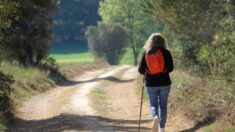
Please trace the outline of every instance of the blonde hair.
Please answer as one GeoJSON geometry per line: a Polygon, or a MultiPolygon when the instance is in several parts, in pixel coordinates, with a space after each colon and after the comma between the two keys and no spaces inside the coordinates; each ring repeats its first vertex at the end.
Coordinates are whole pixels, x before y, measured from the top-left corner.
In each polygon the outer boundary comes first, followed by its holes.
{"type": "Polygon", "coordinates": [[[153,47],[162,48],[167,49],[166,42],[167,42],[164,36],[159,33],[152,33],[146,42],[143,48],[147,51],[151,50],[153,47]]]}

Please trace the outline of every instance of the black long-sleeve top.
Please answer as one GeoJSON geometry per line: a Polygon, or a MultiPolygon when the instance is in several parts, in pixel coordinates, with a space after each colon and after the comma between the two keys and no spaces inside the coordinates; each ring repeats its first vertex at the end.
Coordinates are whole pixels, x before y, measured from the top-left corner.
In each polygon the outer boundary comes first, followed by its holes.
{"type": "MultiPolygon", "coordinates": [[[[154,87],[161,86],[166,86],[171,84],[171,80],[169,74],[169,73],[173,71],[173,61],[170,51],[166,49],[161,49],[162,53],[163,54],[165,63],[164,67],[165,67],[164,73],[162,73],[155,75],[148,74],[146,71],[148,68],[146,63],[145,56],[146,53],[143,54],[141,62],[140,62],[138,70],[140,74],[145,75],[145,80],[146,86],[154,87]]],[[[153,49],[151,50],[155,50],[157,49],[153,49]]]]}

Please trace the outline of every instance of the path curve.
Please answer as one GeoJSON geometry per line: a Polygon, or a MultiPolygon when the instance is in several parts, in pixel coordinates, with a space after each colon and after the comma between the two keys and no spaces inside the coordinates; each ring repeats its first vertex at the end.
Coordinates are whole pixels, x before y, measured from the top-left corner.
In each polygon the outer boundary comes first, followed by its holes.
{"type": "MultiPolygon", "coordinates": [[[[10,127],[9,131],[12,132],[52,132],[70,132],[91,131],[114,132],[112,131],[132,132],[136,132],[138,127],[138,118],[140,102],[140,98],[136,93],[137,90],[135,81],[138,76],[137,67],[125,65],[123,66],[114,66],[99,70],[89,71],[73,80],[46,92],[34,96],[28,101],[24,102],[22,106],[18,111],[16,115],[17,117],[14,123],[10,127]],[[106,93],[107,99],[101,105],[105,106],[97,106],[96,100],[92,100],[86,95],[94,89],[100,87],[106,93]],[[101,82],[104,80],[109,80],[108,84],[101,82]],[[96,107],[104,107],[102,112],[102,109],[96,109],[96,107]]],[[[178,132],[187,128],[190,128],[193,124],[186,122],[185,118],[180,116],[175,115],[175,116],[168,118],[166,131],[171,132],[178,132]]],[[[141,132],[149,132],[151,124],[151,115],[149,109],[148,102],[145,102],[143,106],[141,132]]]]}

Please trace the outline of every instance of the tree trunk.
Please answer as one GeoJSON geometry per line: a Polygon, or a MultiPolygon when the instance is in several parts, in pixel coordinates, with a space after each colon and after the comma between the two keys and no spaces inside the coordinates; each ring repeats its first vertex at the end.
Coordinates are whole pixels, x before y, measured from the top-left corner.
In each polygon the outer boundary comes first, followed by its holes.
{"type": "Polygon", "coordinates": [[[138,61],[138,55],[136,49],[136,44],[134,43],[132,35],[129,36],[131,36],[130,41],[132,49],[133,56],[134,58],[134,65],[137,65],[138,61]]]}
{"type": "Polygon", "coordinates": [[[134,59],[134,65],[136,66],[138,63],[138,55],[136,51],[134,53],[133,51],[134,59]]]}

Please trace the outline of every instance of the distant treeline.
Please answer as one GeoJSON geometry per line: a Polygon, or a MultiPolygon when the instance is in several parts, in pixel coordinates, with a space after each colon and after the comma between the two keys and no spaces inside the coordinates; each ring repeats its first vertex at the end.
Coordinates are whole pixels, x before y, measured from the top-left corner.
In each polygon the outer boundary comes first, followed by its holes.
{"type": "Polygon", "coordinates": [[[60,0],[60,3],[58,11],[53,17],[54,24],[53,28],[54,32],[54,39],[57,43],[70,42],[75,42],[73,41],[85,43],[86,42],[85,33],[87,26],[96,25],[99,20],[101,19],[97,13],[99,5],[99,0],[60,0]]]}

